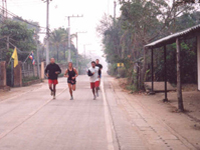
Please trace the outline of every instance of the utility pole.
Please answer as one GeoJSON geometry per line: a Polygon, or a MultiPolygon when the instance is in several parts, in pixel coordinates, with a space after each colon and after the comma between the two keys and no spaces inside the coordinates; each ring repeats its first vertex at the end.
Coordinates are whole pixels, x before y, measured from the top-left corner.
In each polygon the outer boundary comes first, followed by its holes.
{"type": "Polygon", "coordinates": [[[45,0],[47,1],[41,0],[47,3],[47,11],[46,16],[47,14],[46,19],[46,65],[50,64],[49,63],[49,2],[53,0],[45,0]]]}
{"type": "Polygon", "coordinates": [[[39,56],[39,44],[38,40],[40,40],[36,38],[37,50],[37,75],[40,80],[40,70],[39,67],[40,69],[39,65],[40,63],[39,56]]]}
{"type": "Polygon", "coordinates": [[[116,5],[117,5],[115,0],[114,3],[114,26],[116,22],[116,5]]]}
{"type": "Polygon", "coordinates": [[[49,0],[45,1],[47,2],[47,16],[46,29],[46,34],[47,38],[46,45],[46,65],[50,64],[49,63],[49,0]]]}
{"type": "Polygon", "coordinates": [[[86,45],[84,45],[84,56],[86,59],[86,45]]]}
{"type": "Polygon", "coordinates": [[[68,62],[71,62],[71,48],[70,50],[71,46],[71,41],[70,28],[70,16],[68,16],[68,62]]]}
{"type": "Polygon", "coordinates": [[[76,32],[76,50],[77,48],[76,55],[76,66],[78,70],[78,32],[76,32]]]}
{"type": "Polygon", "coordinates": [[[88,33],[86,32],[76,32],[76,50],[77,48],[76,57],[76,66],[78,69],[78,34],[81,33],[88,33]]]}
{"type": "Polygon", "coordinates": [[[2,0],[2,18],[3,16],[2,20],[4,20],[6,18],[7,20],[7,1],[6,0],[2,0]]]}
{"type": "Polygon", "coordinates": [[[114,1],[114,19],[116,19],[116,5],[117,7],[116,1],[114,1]]]}
{"type": "Polygon", "coordinates": [[[5,4],[6,12],[6,20],[8,16],[7,13],[8,15],[7,10],[7,1],[5,0],[5,4]]]}
{"type": "Polygon", "coordinates": [[[2,9],[3,7],[2,12],[2,21],[4,21],[4,0],[2,0],[2,9]]]}
{"type": "Polygon", "coordinates": [[[72,17],[74,18],[77,17],[75,18],[79,17],[83,17],[83,15],[79,16],[79,15],[74,16],[74,15],[70,16],[66,16],[68,17],[68,62],[71,62],[71,41],[70,28],[70,18],[72,17]]]}
{"type": "Polygon", "coordinates": [[[92,44],[85,44],[83,45],[84,47],[84,56],[86,59],[86,46],[91,45],[92,44]]]}

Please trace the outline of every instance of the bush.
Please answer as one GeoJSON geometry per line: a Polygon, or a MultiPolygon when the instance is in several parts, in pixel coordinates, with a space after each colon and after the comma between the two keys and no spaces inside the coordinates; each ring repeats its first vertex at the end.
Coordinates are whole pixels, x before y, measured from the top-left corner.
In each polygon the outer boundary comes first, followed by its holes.
{"type": "Polygon", "coordinates": [[[24,77],[22,80],[23,83],[26,83],[30,81],[38,80],[39,78],[37,76],[33,76],[31,77],[24,77]]]}
{"type": "Polygon", "coordinates": [[[130,92],[134,92],[138,91],[138,90],[135,84],[131,84],[133,85],[128,85],[126,88],[126,89],[132,91],[130,92]]]}
{"type": "Polygon", "coordinates": [[[107,73],[112,76],[117,76],[117,64],[110,64],[108,65],[108,69],[107,73]]]}
{"type": "Polygon", "coordinates": [[[62,73],[57,76],[59,77],[64,77],[64,73],[62,73]]]}
{"type": "Polygon", "coordinates": [[[127,72],[125,68],[119,68],[118,71],[120,77],[123,78],[127,77],[127,72]]]}

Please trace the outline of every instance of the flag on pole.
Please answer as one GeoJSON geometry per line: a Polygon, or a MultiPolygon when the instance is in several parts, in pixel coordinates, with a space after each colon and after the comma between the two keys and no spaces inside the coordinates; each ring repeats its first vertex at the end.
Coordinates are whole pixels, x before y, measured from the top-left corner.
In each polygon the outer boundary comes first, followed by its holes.
{"type": "Polygon", "coordinates": [[[14,60],[14,69],[18,64],[18,58],[16,46],[12,55],[12,57],[14,60]]]}
{"type": "Polygon", "coordinates": [[[29,56],[29,57],[32,61],[33,66],[35,64],[34,53],[32,51],[30,55],[29,56]]]}
{"type": "Polygon", "coordinates": [[[35,65],[35,59],[33,59],[32,62],[33,65],[35,65]]]}
{"type": "Polygon", "coordinates": [[[33,57],[33,52],[31,52],[31,55],[30,53],[29,57],[32,61],[33,57]]]}

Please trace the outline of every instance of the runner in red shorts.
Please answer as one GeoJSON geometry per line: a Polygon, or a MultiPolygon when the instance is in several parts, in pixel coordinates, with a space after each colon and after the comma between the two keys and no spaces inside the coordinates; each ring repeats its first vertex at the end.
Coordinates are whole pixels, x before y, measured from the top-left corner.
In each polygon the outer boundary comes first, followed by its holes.
{"type": "Polygon", "coordinates": [[[90,77],[90,84],[94,97],[94,101],[99,95],[98,91],[99,85],[99,67],[97,67],[95,62],[93,60],[91,63],[91,66],[88,71],[89,72],[88,74],[90,77]]]}
{"type": "Polygon", "coordinates": [[[62,73],[61,72],[61,70],[59,66],[55,63],[55,59],[53,58],[51,58],[49,66],[48,64],[45,70],[45,73],[48,78],[48,82],[50,91],[51,91],[51,94],[53,97],[54,100],[56,96],[56,86],[58,83],[58,79],[57,81],[58,77],[58,74],[62,73]]]}

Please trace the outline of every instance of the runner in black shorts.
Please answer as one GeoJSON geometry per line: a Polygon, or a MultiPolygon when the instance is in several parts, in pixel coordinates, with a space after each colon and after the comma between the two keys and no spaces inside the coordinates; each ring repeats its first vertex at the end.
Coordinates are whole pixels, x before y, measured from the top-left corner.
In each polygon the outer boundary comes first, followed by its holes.
{"type": "Polygon", "coordinates": [[[70,94],[71,95],[71,99],[69,100],[73,100],[73,91],[77,90],[76,89],[76,77],[78,76],[78,72],[74,67],[73,69],[73,64],[74,63],[70,62],[69,61],[68,68],[66,71],[64,76],[68,78],[67,80],[70,94]]]}

